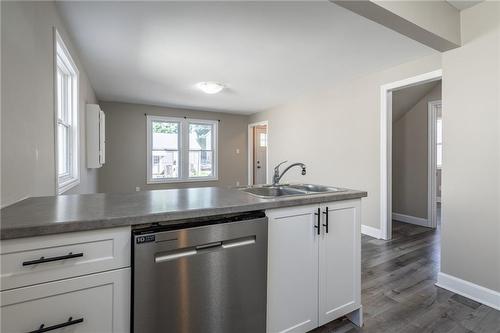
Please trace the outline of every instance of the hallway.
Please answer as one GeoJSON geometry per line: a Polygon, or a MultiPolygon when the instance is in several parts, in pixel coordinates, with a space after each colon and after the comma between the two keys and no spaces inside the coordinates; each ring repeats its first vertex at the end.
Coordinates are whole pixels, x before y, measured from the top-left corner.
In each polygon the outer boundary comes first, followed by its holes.
{"type": "Polygon", "coordinates": [[[409,224],[393,221],[393,239],[389,241],[375,239],[368,236],[362,236],[362,300],[365,324],[362,330],[357,328],[346,319],[338,320],[312,331],[316,333],[351,333],[355,332],[374,333],[393,333],[453,332],[496,333],[500,332],[500,312],[474,301],[435,286],[439,269],[440,254],[439,243],[439,229],[435,230],[409,224]]]}

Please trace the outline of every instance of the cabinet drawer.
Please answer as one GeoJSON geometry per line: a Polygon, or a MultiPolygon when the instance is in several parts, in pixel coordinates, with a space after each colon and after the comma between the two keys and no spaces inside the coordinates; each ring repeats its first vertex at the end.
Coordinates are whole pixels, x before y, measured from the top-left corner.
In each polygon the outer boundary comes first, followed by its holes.
{"type": "Polygon", "coordinates": [[[99,273],[86,276],[48,283],[1,292],[1,332],[12,333],[23,333],[37,331],[43,325],[44,329],[56,332],[88,333],[128,332],[130,304],[130,268],[126,268],[109,272],[99,273]]]}
{"type": "Polygon", "coordinates": [[[1,289],[5,290],[98,272],[130,266],[130,227],[124,227],[62,234],[16,239],[3,241],[0,247],[1,275],[0,274],[1,289]]]}

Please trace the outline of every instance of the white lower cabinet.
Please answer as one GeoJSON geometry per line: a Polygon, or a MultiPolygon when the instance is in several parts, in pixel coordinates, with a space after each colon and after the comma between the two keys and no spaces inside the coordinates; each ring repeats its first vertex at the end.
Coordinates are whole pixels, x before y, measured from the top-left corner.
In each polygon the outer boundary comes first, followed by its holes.
{"type": "Polygon", "coordinates": [[[130,265],[130,227],[120,227],[102,230],[88,231],[6,240],[0,246],[1,271],[0,280],[0,333],[50,332],[93,333],[126,333],[130,331],[131,270],[130,265]]]}
{"type": "Polygon", "coordinates": [[[346,315],[357,324],[361,326],[360,249],[361,238],[360,225],[360,199],[313,205],[270,210],[266,212],[269,220],[267,332],[306,332],[342,316],[346,315]]]}
{"type": "Polygon", "coordinates": [[[319,243],[319,325],[322,325],[354,311],[360,308],[361,300],[360,243],[361,238],[360,223],[360,200],[353,201],[341,201],[331,204],[321,205],[320,209],[322,213],[322,225],[326,223],[326,212],[328,208],[328,233],[325,226],[323,225],[319,243]]]}
{"type": "Polygon", "coordinates": [[[317,299],[318,281],[318,237],[315,230],[317,205],[273,210],[266,212],[269,219],[268,242],[268,265],[267,332],[305,332],[317,327],[318,303],[317,299]]]}
{"type": "Polygon", "coordinates": [[[10,333],[21,333],[53,330],[58,332],[87,333],[129,332],[130,319],[130,267],[117,270],[73,278],[0,292],[1,302],[1,332],[10,333]]]}

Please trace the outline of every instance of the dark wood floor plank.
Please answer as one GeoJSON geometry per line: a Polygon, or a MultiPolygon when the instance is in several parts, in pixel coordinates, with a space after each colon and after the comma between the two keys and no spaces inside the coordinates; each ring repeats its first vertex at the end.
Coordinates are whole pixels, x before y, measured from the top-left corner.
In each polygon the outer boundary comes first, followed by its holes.
{"type": "Polygon", "coordinates": [[[375,239],[365,235],[362,236],[362,300],[365,323],[363,328],[358,328],[344,317],[316,329],[313,333],[457,333],[500,333],[500,312],[491,308],[435,286],[440,263],[439,230],[393,221],[393,239],[389,241],[375,239]]]}

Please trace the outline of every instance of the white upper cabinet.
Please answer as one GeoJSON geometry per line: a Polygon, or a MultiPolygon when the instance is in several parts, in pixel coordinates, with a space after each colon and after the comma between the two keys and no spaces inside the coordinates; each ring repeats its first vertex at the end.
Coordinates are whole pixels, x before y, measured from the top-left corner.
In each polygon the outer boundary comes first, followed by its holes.
{"type": "Polygon", "coordinates": [[[105,115],[98,104],[87,104],[86,117],[86,127],[87,161],[87,168],[100,168],[105,162],[105,115]]]}

